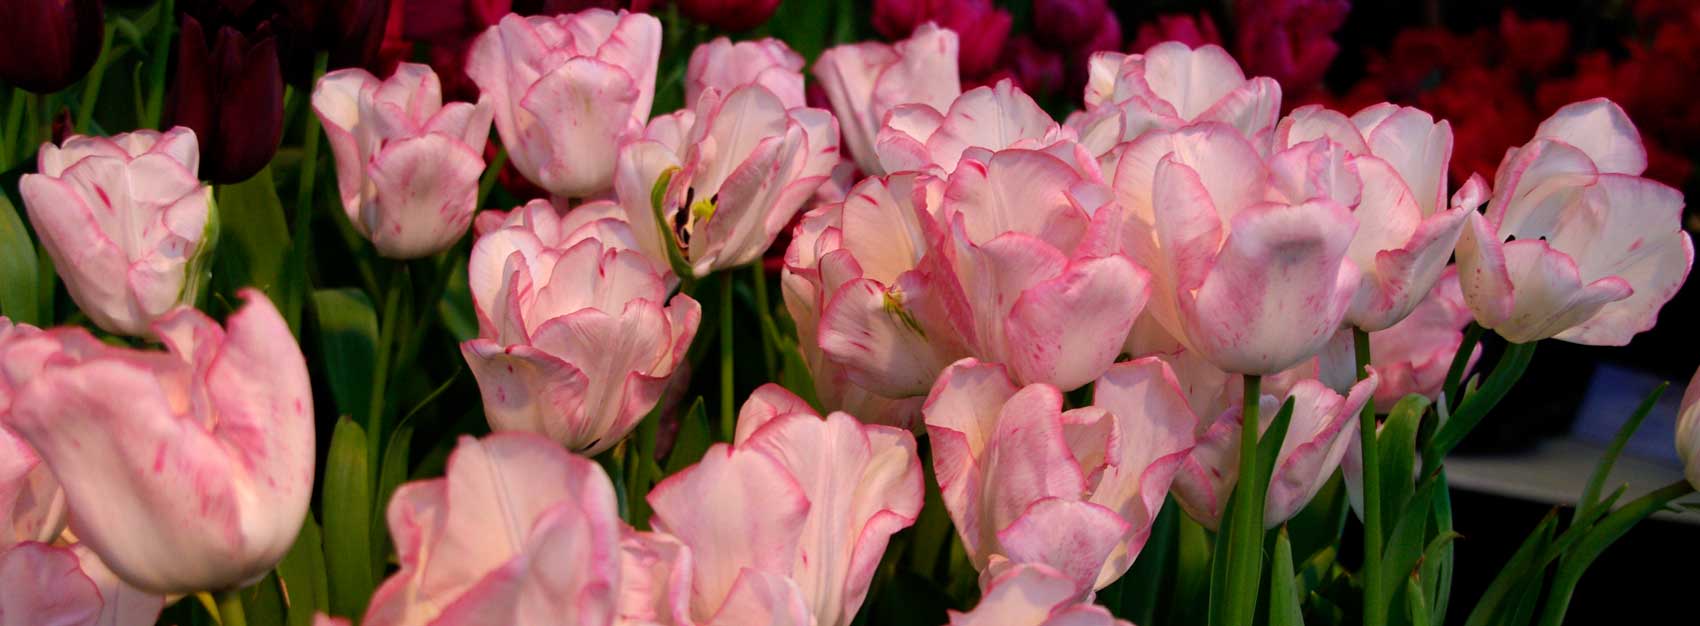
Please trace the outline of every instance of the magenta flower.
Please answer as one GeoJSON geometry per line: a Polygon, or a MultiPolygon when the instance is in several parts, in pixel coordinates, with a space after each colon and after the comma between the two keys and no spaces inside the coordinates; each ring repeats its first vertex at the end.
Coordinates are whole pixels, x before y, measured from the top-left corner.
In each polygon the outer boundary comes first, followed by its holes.
{"type": "Polygon", "coordinates": [[[193,131],[179,126],[165,133],[144,130],[107,137],[71,136],[59,146],[44,143],[38,156],[38,173],[22,176],[19,186],[29,217],[73,300],[95,324],[112,333],[145,336],[152,322],[181,303],[192,303],[205,280],[211,241],[217,240],[211,189],[196,178],[201,155],[193,131]]]}
{"type": "Polygon", "coordinates": [[[344,209],[355,230],[373,242],[381,256],[402,259],[417,258],[443,251],[459,239],[471,222],[476,205],[480,174],[484,171],[483,151],[493,112],[486,95],[477,105],[458,102],[443,104],[439,79],[427,65],[404,63],[391,78],[381,81],[363,69],[338,70],[324,76],[313,92],[313,104],[336,157],[338,182],[344,209]]]}
{"type": "Polygon", "coordinates": [[[101,0],[12,0],[0,5],[0,40],[7,41],[6,50],[0,52],[0,80],[36,93],[43,94],[59,91],[81,79],[90,69],[101,52],[104,35],[104,15],[101,0]]]}

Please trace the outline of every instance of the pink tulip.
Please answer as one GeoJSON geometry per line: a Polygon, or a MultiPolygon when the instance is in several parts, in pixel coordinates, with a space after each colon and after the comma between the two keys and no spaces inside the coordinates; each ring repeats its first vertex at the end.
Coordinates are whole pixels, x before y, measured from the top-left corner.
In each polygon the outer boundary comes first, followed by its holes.
{"type": "MultiPolygon", "coordinates": [[[[1390,407],[1406,395],[1415,394],[1437,400],[1451,364],[1463,341],[1463,329],[1472,319],[1471,312],[1465,304],[1455,268],[1449,268],[1429,294],[1405,320],[1385,330],[1370,333],[1372,364],[1382,379],[1374,396],[1377,407],[1390,407]]],[[[1481,349],[1478,344],[1467,361],[1472,366],[1480,356],[1481,349]]]]}
{"type": "Polygon", "coordinates": [[[76,544],[69,548],[77,559],[80,570],[95,586],[100,596],[100,613],[94,624],[101,626],[150,626],[155,624],[166,603],[166,596],[144,592],[131,586],[120,579],[86,545],[76,544]]]}
{"type": "Polygon", "coordinates": [[[809,624],[847,626],[857,614],[891,535],[914,522],[923,501],[922,473],[912,434],[897,428],[862,424],[846,413],[817,417],[803,400],[773,384],[758,389],[741,409],[733,445],[715,444],[697,464],[655,486],[648,496],[656,531],[676,537],[692,554],[689,619],[708,624],[809,624]]]}
{"type": "Polygon", "coordinates": [[[661,43],[661,23],[650,15],[592,9],[568,15],[524,17],[509,14],[474,40],[465,71],[484,94],[492,99],[496,127],[513,165],[533,183],[560,197],[589,197],[608,191],[613,181],[614,157],[621,143],[641,133],[652,104],[661,43]]]}
{"type": "MultiPolygon", "coordinates": [[[[1004,150],[982,162],[966,158],[951,176],[941,195],[916,194],[910,199],[865,195],[873,206],[846,204],[844,246],[869,275],[840,284],[821,311],[818,340],[826,357],[846,368],[849,381],[891,399],[925,394],[944,366],[967,355],[1008,365],[1012,376],[1022,384],[1045,382],[1070,391],[1096,379],[1114,362],[1122,346],[1104,337],[1125,338],[1146,297],[1146,274],[1119,251],[1120,212],[1106,188],[1096,181],[1095,163],[1088,157],[1073,164],[1046,151],[1004,150]],[[867,235],[849,233],[851,219],[870,220],[867,235]],[[890,245],[893,231],[905,233],[906,245],[890,245]]],[[[853,273],[823,278],[823,284],[836,284],[853,273]]]]}
{"type": "Polygon", "coordinates": [[[765,87],[778,98],[786,109],[805,106],[804,82],[801,72],[805,60],[778,39],[770,38],[732,43],[727,37],[722,36],[697,47],[690,57],[685,81],[687,106],[696,103],[705,90],[714,89],[723,94],[729,93],[741,85],[756,84],[765,87]]]}
{"type": "Polygon", "coordinates": [[[14,324],[7,318],[0,316],[0,553],[18,542],[35,541],[49,544],[59,536],[66,523],[65,498],[57,480],[33,449],[6,426],[5,421],[19,386],[38,372],[42,361],[52,355],[51,342],[27,341],[23,338],[34,338],[42,332],[30,325],[14,324]]]}
{"type": "Polygon", "coordinates": [[[1082,601],[1080,592],[1069,578],[1053,568],[1038,564],[1025,564],[1010,567],[987,583],[977,607],[966,613],[950,611],[949,626],[1133,626],[1128,622],[1114,618],[1105,608],[1082,601]]]}
{"type": "Polygon", "coordinates": [[[965,359],[944,370],[926,403],[925,417],[934,452],[934,466],[946,505],[971,561],[984,572],[998,555],[1017,563],[1042,563],[1057,569],[1082,593],[1107,586],[1127,571],[1148,537],[1152,523],[1193,443],[1196,420],[1171,370],[1158,359],[1148,358],[1113,366],[1096,382],[1094,406],[1063,412],[1061,392],[1045,383],[1019,387],[1003,366],[965,359]]]}
{"type": "Polygon", "coordinates": [[[1275,146],[1280,151],[1310,146],[1288,157],[1287,164],[1302,159],[1331,159],[1343,152],[1339,165],[1328,167],[1344,179],[1331,196],[1351,208],[1360,225],[1347,254],[1364,274],[1346,321],[1369,332],[1385,329],[1401,321],[1428,294],[1446,266],[1469,214],[1487,198],[1486,182],[1476,175],[1463,185],[1448,208],[1444,203],[1452,141],[1450,125],[1414,108],[1383,104],[1370,107],[1351,117],[1313,105],[1298,108],[1277,126],[1275,146]]]}
{"type": "Polygon", "coordinates": [[[487,624],[526,626],[563,623],[608,625],[617,613],[622,583],[621,535],[632,532],[620,521],[613,485],[597,463],[571,454],[549,440],[527,433],[496,433],[479,440],[462,436],[449,458],[445,477],[402,484],[389,502],[387,518],[401,566],[374,594],[362,623],[372,626],[449,626],[487,624]]]}
{"type": "Polygon", "coordinates": [[[1486,215],[1474,214],[1457,245],[1464,296],[1479,324],[1518,344],[1550,338],[1587,345],[1625,345],[1634,335],[1654,327],[1658,311],[1680,289],[1694,261],[1693,243],[1682,227],[1682,192],[1640,176],[1648,161],[1639,133],[1619,106],[1603,98],[1565,105],[1540,125],[1532,142],[1508,151],[1498,170],[1486,215]]]}
{"type": "Polygon", "coordinates": [[[338,618],[332,617],[323,613],[318,613],[314,615],[313,626],[350,626],[350,620],[343,618],[338,618]]]}
{"type": "Polygon", "coordinates": [[[1260,77],[1248,80],[1232,57],[1219,46],[1206,45],[1195,48],[1173,41],[1155,45],[1142,54],[1098,53],[1091,57],[1085,97],[1086,110],[1071,117],[1069,125],[1077,130],[1084,143],[1097,154],[1104,154],[1117,144],[1135,139],[1151,129],[1174,129],[1193,122],[1219,122],[1232,125],[1260,149],[1265,147],[1280,110],[1281,88],[1272,78],[1260,77]]]}
{"type": "Polygon", "coordinates": [[[1685,468],[1685,475],[1689,482],[1700,488],[1700,369],[1688,385],[1681,400],[1676,435],[1676,446],[1685,468]]]}
{"type": "Polygon", "coordinates": [[[901,105],[915,103],[924,104],[940,111],[947,110],[962,91],[957,67],[958,37],[955,32],[927,23],[917,28],[909,38],[892,45],[874,42],[841,45],[825,51],[813,67],[813,73],[825,90],[838,120],[843,126],[844,138],[859,168],[867,175],[886,174],[875,151],[877,135],[889,112],[901,105]]]}
{"type": "Polygon", "coordinates": [[[439,80],[429,66],[404,62],[389,79],[381,81],[361,68],[339,70],[323,76],[313,91],[313,105],[336,157],[338,182],[344,209],[355,230],[373,242],[381,256],[404,259],[424,257],[449,248],[465,231],[476,208],[479,179],[485,165],[482,156],[493,113],[488,94],[475,105],[461,102],[443,103],[439,80]]]}
{"type": "Polygon", "coordinates": [[[35,542],[25,542],[0,552],[0,625],[19,626],[46,624],[94,624],[99,617],[103,603],[98,588],[82,571],[76,555],[70,550],[35,542]]]}
{"type": "Polygon", "coordinates": [[[878,133],[876,151],[885,172],[924,171],[942,177],[952,172],[963,157],[987,162],[992,152],[1013,148],[1040,149],[1075,139],[1072,130],[1061,127],[1030,97],[1005,78],[992,87],[979,87],[963,93],[944,111],[922,103],[902,105],[891,109],[878,133]]]}
{"type": "Polygon", "coordinates": [[[170,352],[158,353],[107,346],[80,328],[55,329],[10,342],[6,354],[47,350],[39,371],[18,387],[6,424],[32,446],[61,483],[70,513],[70,530],[127,583],[150,593],[166,594],[231,589],[250,584],[272,569],[294,542],[310,498],[314,471],[314,428],[312,398],[305,361],[281,315],[259,291],[248,289],[241,294],[246,303],[227,319],[226,329],[194,309],[182,307],[157,320],[153,330],[170,352]]]}
{"type": "MultiPolygon", "coordinates": [[[[1259,412],[1259,432],[1266,430],[1286,400],[1295,404],[1285,439],[1277,457],[1266,496],[1264,527],[1273,529],[1302,510],[1339,467],[1351,443],[1358,438],[1357,414],[1378,388],[1379,376],[1372,371],[1370,376],[1350,386],[1348,394],[1342,395],[1315,378],[1292,381],[1269,380],[1263,391],[1259,412]]],[[[1240,376],[1217,370],[1196,355],[1186,352],[1166,357],[1191,391],[1192,407],[1201,416],[1197,444],[1174,479],[1174,493],[1181,507],[1195,520],[1209,528],[1216,528],[1237,482],[1239,442],[1241,437],[1243,396],[1240,376]]]]}
{"type": "MultiPolygon", "coordinates": [[[[920,396],[883,396],[855,382],[850,371],[830,358],[821,348],[819,327],[822,313],[848,282],[867,280],[878,291],[900,290],[899,284],[918,279],[914,272],[929,247],[930,211],[943,195],[944,181],[918,174],[898,174],[883,178],[864,178],[841,203],[827,204],[804,215],[794,231],[781,276],[782,293],[788,310],[797,327],[800,349],[814,381],[817,399],[827,408],[845,411],[866,421],[908,428],[917,423],[921,406],[920,396]]],[[[905,358],[926,361],[914,374],[916,383],[943,368],[954,349],[915,351],[905,358]]]]}
{"type": "Polygon", "coordinates": [[[837,124],[829,111],[804,107],[787,109],[779,97],[760,84],[747,84],[723,95],[712,88],[690,109],[653,120],[641,140],[625,145],[618,158],[616,190],[644,252],[661,265],[668,264],[668,247],[677,245],[697,278],[758,260],[806,201],[826,182],[839,160],[837,124]],[[652,205],[659,179],[671,171],[666,188],[659,190],[665,231],[657,223],[652,205]]]}
{"type": "Polygon", "coordinates": [[[471,293],[479,316],[480,336],[462,344],[462,352],[479,383],[487,416],[493,430],[522,430],[540,433],[577,451],[594,455],[615,446],[654,405],[684,356],[700,322],[700,305],[684,293],[668,299],[667,277],[635,249],[631,232],[607,203],[592,203],[560,217],[547,202],[536,201],[507,215],[507,224],[482,237],[474,244],[468,270],[471,293]]]}
{"type": "Polygon", "coordinates": [[[1227,124],[1200,123],[1172,131],[1152,131],[1121,148],[1113,185],[1127,217],[1122,242],[1134,259],[1152,272],[1153,282],[1150,312],[1163,329],[1188,349],[1223,369],[1234,373],[1275,374],[1317,354],[1341,326],[1361,283],[1360,272],[1348,253],[1358,226],[1350,208],[1335,198],[1350,195],[1339,188],[1357,181],[1338,171],[1340,161],[1317,154],[1325,146],[1308,144],[1285,151],[1265,161],[1251,142],[1227,124]]]}
{"type": "Polygon", "coordinates": [[[25,174],[19,182],[20,192],[33,226],[72,298],[96,325],[112,333],[145,336],[151,323],[180,303],[192,303],[205,280],[206,262],[217,233],[210,188],[197,180],[199,152],[193,131],[179,127],[164,133],[145,130],[105,137],[71,136],[59,146],[44,143],[38,155],[38,174],[25,174]]]}

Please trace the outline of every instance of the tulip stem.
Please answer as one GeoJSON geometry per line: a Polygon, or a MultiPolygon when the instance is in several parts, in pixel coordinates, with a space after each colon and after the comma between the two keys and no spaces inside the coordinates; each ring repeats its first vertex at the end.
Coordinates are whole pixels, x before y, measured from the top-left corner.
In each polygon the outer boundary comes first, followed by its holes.
{"type": "Polygon", "coordinates": [[[1443,392],[1444,396],[1443,401],[1447,403],[1448,410],[1456,410],[1461,401],[1461,394],[1459,389],[1466,369],[1473,353],[1485,331],[1480,325],[1472,321],[1465,330],[1463,338],[1456,352],[1444,380],[1443,392]]]}
{"type": "Polygon", "coordinates": [[[229,590],[215,594],[220,626],[246,626],[245,614],[240,595],[240,590],[229,590]]]}
{"type": "Polygon", "coordinates": [[[734,274],[730,271],[720,272],[721,279],[719,327],[720,331],[720,376],[721,396],[720,403],[722,432],[729,442],[732,438],[735,430],[734,375],[733,328],[733,280],[734,274]]]}
{"type": "Polygon", "coordinates": [[[97,59],[84,82],[74,127],[78,133],[88,134],[94,109],[109,61],[111,43],[116,34],[116,25],[109,22],[104,26],[104,35],[97,59]]]}
{"type": "Polygon", "coordinates": [[[1265,492],[1257,488],[1259,484],[1267,485],[1267,479],[1260,480],[1259,445],[1261,394],[1261,375],[1243,375],[1242,415],[1237,484],[1233,492],[1232,519],[1224,521],[1231,526],[1226,535],[1218,538],[1218,546],[1226,545],[1226,549],[1218,549],[1213,558],[1227,560],[1225,598],[1212,598],[1212,623],[1218,626],[1250,626],[1258,596],[1262,571],[1262,550],[1265,492]],[[1221,619],[1215,619],[1215,606],[1222,606],[1221,619]]]}
{"type": "MultiPolygon", "coordinates": [[[[296,231],[291,233],[292,237],[299,237],[309,224],[315,189],[319,147],[321,130],[310,103],[304,121],[303,156],[300,174],[296,207],[296,231]]],[[[322,51],[316,54],[313,75],[314,85],[326,73],[328,66],[328,53],[322,51]]]]}
{"type": "Polygon", "coordinates": [[[400,297],[406,277],[406,267],[400,262],[396,262],[389,273],[387,289],[382,308],[378,342],[366,428],[371,459],[382,459],[380,443],[383,439],[383,417],[389,368],[396,336],[400,297]]]}
{"type": "MultiPolygon", "coordinates": [[[[1362,454],[1362,479],[1364,534],[1364,547],[1363,576],[1365,593],[1363,621],[1364,626],[1382,626],[1385,621],[1384,608],[1375,596],[1382,587],[1382,512],[1380,500],[1381,484],[1377,436],[1376,409],[1372,397],[1364,405],[1359,415],[1360,443],[1362,454]]],[[[1357,380],[1367,379],[1371,358],[1369,332],[1353,327],[1357,380]]]]}
{"type": "Polygon", "coordinates": [[[174,0],[164,0],[158,4],[158,21],[155,26],[156,38],[148,59],[151,64],[149,68],[149,84],[151,88],[142,114],[141,127],[159,129],[163,108],[163,102],[166,84],[168,60],[175,27],[176,14],[174,10],[174,0]]]}
{"type": "Polygon", "coordinates": [[[507,152],[505,148],[499,148],[496,154],[489,164],[480,181],[475,209],[481,209],[499,178],[500,173],[507,163],[507,152]]]}

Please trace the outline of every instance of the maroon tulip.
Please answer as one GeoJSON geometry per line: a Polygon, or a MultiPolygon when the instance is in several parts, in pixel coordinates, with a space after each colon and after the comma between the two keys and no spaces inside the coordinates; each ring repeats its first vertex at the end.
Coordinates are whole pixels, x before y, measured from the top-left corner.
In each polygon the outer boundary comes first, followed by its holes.
{"type": "Polygon", "coordinates": [[[873,0],[871,20],[874,29],[887,39],[896,40],[907,38],[916,27],[928,21],[936,20],[941,8],[955,0],[873,0]]]}
{"type": "Polygon", "coordinates": [[[1034,34],[1038,40],[1056,49],[1075,49],[1097,33],[1106,16],[1114,19],[1105,0],[1033,0],[1033,24],[1034,34]]]}
{"type": "Polygon", "coordinates": [[[1026,35],[1020,35],[1011,40],[1005,51],[1004,65],[1012,74],[1024,91],[1037,96],[1056,93],[1063,85],[1065,74],[1065,63],[1062,53],[1042,46],[1026,35]]]}
{"type": "Polygon", "coordinates": [[[177,66],[168,97],[166,126],[181,125],[194,129],[201,147],[203,177],[214,183],[232,183],[247,179],[263,168],[277,151],[282,131],[282,102],[283,86],[275,39],[264,25],[248,36],[230,26],[220,27],[210,48],[200,22],[187,15],[183,17],[177,55],[177,66]]]}
{"type": "Polygon", "coordinates": [[[451,43],[468,38],[494,24],[504,15],[522,9],[511,0],[392,0],[405,4],[404,31],[407,39],[429,41],[435,43],[451,43]]]}
{"type": "Polygon", "coordinates": [[[104,39],[102,0],[0,0],[0,61],[0,80],[36,93],[50,93],[63,89],[81,78],[89,71],[99,54],[104,39]]]}
{"type": "Polygon", "coordinates": [[[751,29],[764,23],[775,13],[781,0],[676,0],[677,5],[682,13],[693,20],[725,31],[742,31],[751,29]]]}
{"type": "Polygon", "coordinates": [[[1186,14],[1173,14],[1159,15],[1154,21],[1141,24],[1126,51],[1133,53],[1143,53],[1151,47],[1167,41],[1178,41],[1194,48],[1209,44],[1222,45],[1222,38],[1214,22],[1208,13],[1202,13],[1197,16],[1186,14]]]}
{"type": "Polygon", "coordinates": [[[989,0],[874,0],[871,18],[875,29],[886,38],[895,40],[907,38],[917,26],[930,21],[956,32],[960,41],[958,60],[960,74],[972,83],[985,78],[999,69],[1004,47],[1012,27],[1012,17],[1008,12],[998,8],[989,0]]]}

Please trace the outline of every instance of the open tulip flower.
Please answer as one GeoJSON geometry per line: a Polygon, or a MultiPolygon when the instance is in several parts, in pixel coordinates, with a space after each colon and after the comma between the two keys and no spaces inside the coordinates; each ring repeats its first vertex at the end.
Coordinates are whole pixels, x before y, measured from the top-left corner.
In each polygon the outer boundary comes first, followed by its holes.
{"type": "Polygon", "coordinates": [[[180,126],[164,133],[143,130],[107,137],[71,136],[59,145],[43,144],[38,157],[37,174],[25,174],[18,184],[29,218],[73,300],[98,326],[112,333],[145,336],[152,322],[181,303],[192,303],[205,279],[207,257],[217,234],[211,189],[197,180],[200,152],[193,132],[180,126]]]}
{"type": "Polygon", "coordinates": [[[1112,367],[1095,385],[1093,406],[1063,412],[1063,394],[1045,383],[1019,387],[1003,366],[966,359],[944,371],[926,403],[925,418],[934,453],[934,466],[945,503],[971,561],[984,572],[998,555],[1016,563],[1043,563],[1066,575],[1077,595],[1107,586],[1125,574],[1149,536],[1151,525],[1194,442],[1197,421],[1168,365],[1150,357],[1112,367]]]}
{"type": "Polygon", "coordinates": [[[1621,108],[1609,100],[1597,99],[1564,106],[1540,125],[1532,142],[1508,151],[1497,172],[1492,197],[1485,215],[1474,214],[1457,247],[1463,293],[1479,324],[1518,344],[1549,338],[1587,345],[1625,345],[1636,334],[1654,327],[1659,309],[1674,296],[1685,280],[1694,260],[1693,242],[1681,225],[1683,198],[1680,191],[1640,176],[1648,165],[1640,134],[1621,108]]]}
{"type": "Polygon", "coordinates": [[[889,113],[899,106],[912,103],[926,105],[937,111],[946,111],[962,92],[957,65],[959,42],[957,33],[928,23],[919,26],[906,40],[893,44],[866,42],[841,45],[824,51],[811,70],[825,89],[856,164],[865,174],[878,176],[886,172],[876,151],[877,136],[889,113]]]}
{"type": "Polygon", "coordinates": [[[802,71],[804,59],[780,40],[771,38],[752,41],[733,42],[724,36],[696,47],[691,55],[686,74],[686,104],[695,103],[705,91],[712,89],[724,94],[746,84],[761,85],[777,97],[787,110],[806,105],[802,71]]]}
{"type": "Polygon", "coordinates": [[[724,95],[716,88],[706,88],[694,107],[652,121],[641,139],[623,147],[618,160],[617,195],[644,250],[660,264],[668,264],[671,255],[681,253],[690,273],[699,278],[719,270],[742,266],[758,259],[827,178],[839,161],[838,126],[829,111],[804,107],[787,109],[780,97],[758,82],[740,85],[724,95]],[[660,224],[652,203],[661,202],[660,224]]]}
{"type": "Polygon", "coordinates": [[[149,626],[155,623],[165,603],[164,596],[139,591],[120,580],[85,546],[60,547],[38,542],[24,542],[10,548],[0,548],[0,625],[52,625],[149,626]]]}
{"type": "Polygon", "coordinates": [[[877,194],[845,202],[845,221],[871,219],[870,224],[905,223],[907,244],[893,244],[891,236],[844,234],[842,246],[869,276],[841,284],[822,311],[818,339],[826,356],[848,369],[850,381],[882,395],[895,398],[925,394],[944,366],[965,355],[1008,365],[1013,378],[1024,385],[1042,381],[1070,391],[1096,379],[1118,356],[1121,346],[1105,337],[1126,337],[1146,298],[1146,273],[1119,251],[1120,211],[1106,187],[1097,181],[1093,160],[1072,163],[1047,152],[1016,149],[992,153],[985,161],[965,160],[951,176],[935,208],[908,210],[903,202],[922,203],[923,194],[907,200],[877,194]],[[913,271],[892,272],[916,257],[915,245],[928,242],[913,271]]]}
{"type": "Polygon", "coordinates": [[[599,195],[612,188],[614,155],[621,143],[641,133],[653,101],[661,38],[660,21],[647,14],[592,9],[554,17],[508,15],[477,38],[469,53],[465,71],[494,105],[494,122],[513,165],[533,183],[558,196],[579,198],[599,195]]]}
{"type": "Polygon", "coordinates": [[[443,104],[440,82],[429,66],[404,62],[389,79],[381,81],[363,69],[338,70],[323,77],[313,91],[313,104],[336,157],[338,182],[344,210],[356,231],[373,242],[381,255],[402,260],[438,253],[458,240],[472,220],[477,200],[479,178],[484,168],[482,155],[493,113],[487,95],[476,105],[458,102],[443,104]]]}
{"type": "Polygon", "coordinates": [[[1361,274],[1349,253],[1359,226],[1350,207],[1341,201],[1360,183],[1343,169],[1339,147],[1326,140],[1312,141],[1263,159],[1254,145],[1230,125],[1203,122],[1173,131],[1152,131],[1122,148],[1113,182],[1127,219],[1122,241],[1131,256],[1153,274],[1150,309],[1157,323],[1184,346],[1226,371],[1257,375],[1277,373],[1315,355],[1338,331],[1360,287],[1361,274]]]}
{"type": "Polygon", "coordinates": [[[1265,77],[1247,79],[1236,61],[1218,45],[1205,45],[1195,48],[1173,41],[1153,46],[1142,54],[1095,53],[1089,61],[1089,80],[1085,93],[1085,110],[1070,117],[1068,123],[1095,154],[1105,154],[1118,144],[1136,139],[1152,129],[1173,129],[1195,122],[1217,122],[1231,125],[1260,149],[1266,149],[1281,107],[1281,88],[1275,80],[1265,77]]]}
{"type": "Polygon", "coordinates": [[[1081,600],[1081,592],[1069,578],[1053,568],[1040,564],[1020,564],[1007,568],[987,582],[980,601],[973,610],[965,613],[951,612],[949,626],[1133,626],[1128,622],[1114,618],[1105,608],[1081,600]]]}
{"type": "Polygon", "coordinates": [[[9,369],[14,355],[37,361],[38,370],[14,387],[13,403],[3,421],[37,452],[63,487],[70,515],[70,530],[130,585],[155,594],[177,594],[236,588],[254,582],[273,568],[293,543],[306,512],[314,476],[314,430],[312,398],[305,361],[282,316],[261,293],[246,289],[244,305],[229,317],[226,329],[194,309],[180,308],[156,321],[153,330],[169,349],[167,354],[107,346],[79,328],[55,329],[6,342],[9,369]]]}
{"type": "Polygon", "coordinates": [[[1347,255],[1362,272],[1362,281],[1346,319],[1352,326],[1368,331],[1384,330],[1404,319],[1432,289],[1447,265],[1467,218],[1488,197],[1486,183],[1478,175],[1463,184],[1449,207],[1443,204],[1452,145],[1451,125],[1416,109],[1383,103],[1364,110],[1349,118],[1338,112],[1314,106],[1301,107],[1279,123],[1274,147],[1286,151],[1324,137],[1330,144],[1309,144],[1316,151],[1291,153],[1275,166],[1292,166],[1295,159],[1339,158],[1334,199],[1352,208],[1359,225],[1347,255]]]}
{"type": "Polygon", "coordinates": [[[59,536],[65,525],[66,516],[64,495],[52,473],[30,446],[5,426],[5,418],[18,391],[17,387],[38,372],[42,361],[52,354],[52,342],[23,341],[24,337],[35,337],[41,330],[25,324],[16,324],[0,315],[0,552],[17,543],[29,541],[49,543],[59,536]]]}
{"type": "MultiPolygon", "coordinates": [[[[1358,439],[1358,413],[1375,393],[1380,381],[1372,368],[1370,376],[1352,385],[1346,394],[1335,392],[1320,379],[1310,378],[1273,385],[1262,395],[1258,413],[1260,434],[1267,429],[1285,402],[1291,400],[1295,405],[1283,444],[1277,455],[1266,497],[1264,527],[1273,529],[1302,510],[1340,466],[1350,444],[1358,439]]],[[[1243,397],[1239,376],[1214,369],[1208,362],[1188,352],[1158,358],[1173,363],[1189,393],[1192,411],[1198,415],[1197,443],[1175,477],[1173,491],[1179,504],[1195,520],[1211,529],[1217,528],[1239,477],[1238,455],[1241,438],[1243,397]]]]}
{"type": "Polygon", "coordinates": [[[656,485],[648,497],[656,530],[676,537],[692,554],[689,614],[698,624],[779,624],[848,626],[857,614],[891,535],[913,523],[922,505],[922,471],[913,436],[906,430],[862,423],[846,413],[818,417],[802,399],[772,384],[757,389],[740,411],[734,443],[713,445],[699,463],[656,485]]]}
{"type": "Polygon", "coordinates": [[[468,270],[473,301],[478,312],[480,336],[462,344],[462,352],[479,383],[488,420],[494,430],[525,430],[540,433],[583,453],[595,454],[613,447],[653,408],[695,335],[701,315],[699,303],[683,293],[667,299],[667,278],[645,255],[632,249],[631,233],[606,203],[592,203],[560,217],[547,202],[537,201],[508,215],[507,224],[477,239],[468,270]]]}
{"type": "Polygon", "coordinates": [[[1006,79],[990,87],[979,87],[962,94],[944,111],[923,103],[901,105],[891,109],[878,133],[876,151],[885,172],[924,171],[940,176],[948,175],[964,157],[987,161],[991,153],[1009,148],[1044,149],[1065,140],[1071,148],[1075,137],[1073,131],[1057,124],[1032,98],[1006,79]]]}

